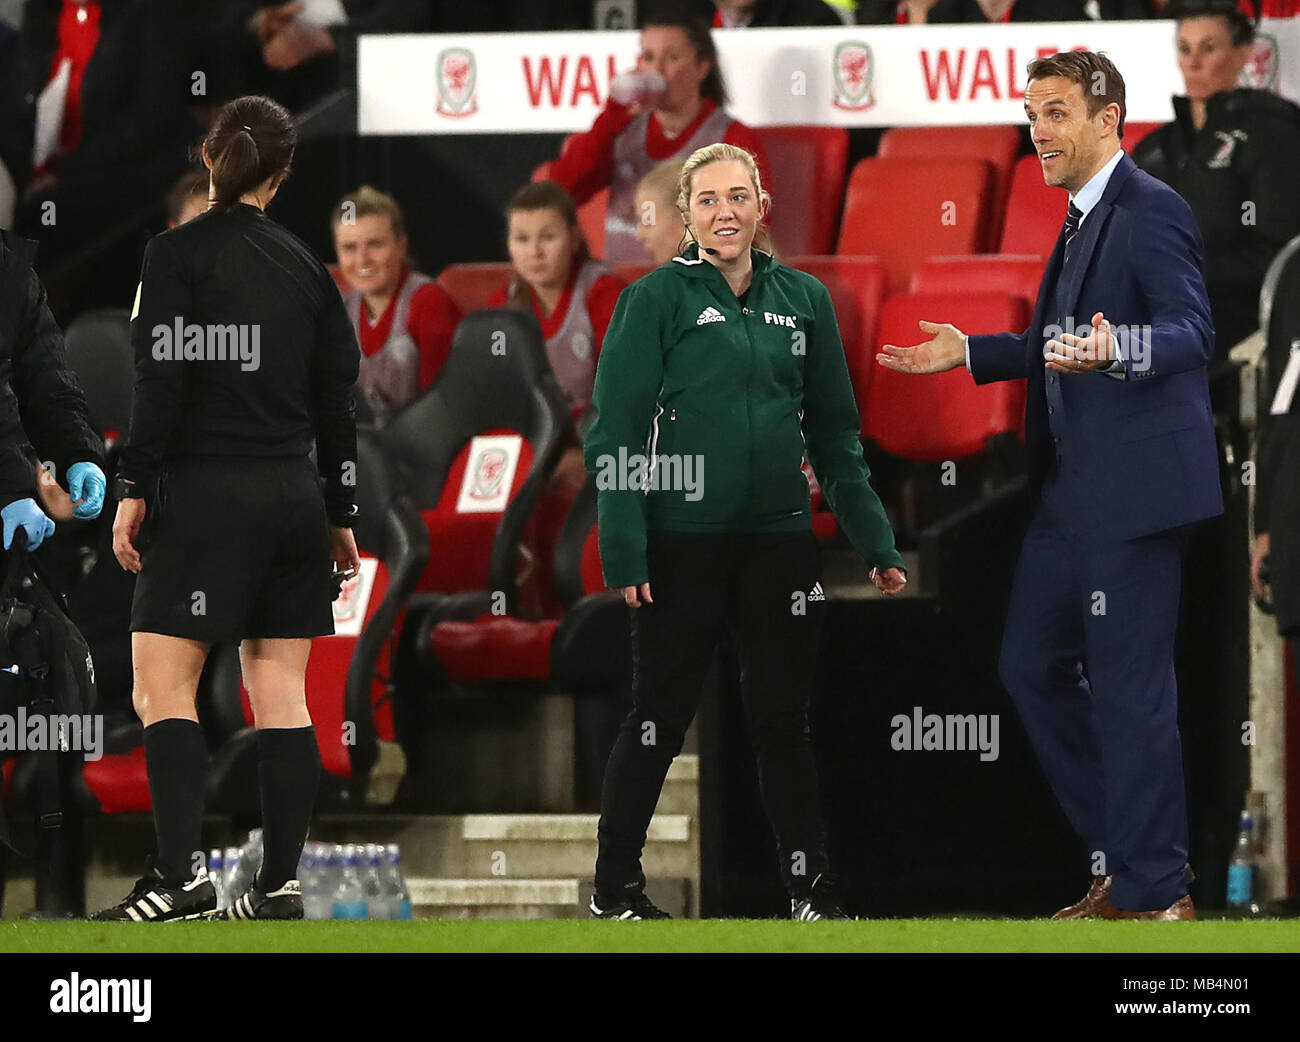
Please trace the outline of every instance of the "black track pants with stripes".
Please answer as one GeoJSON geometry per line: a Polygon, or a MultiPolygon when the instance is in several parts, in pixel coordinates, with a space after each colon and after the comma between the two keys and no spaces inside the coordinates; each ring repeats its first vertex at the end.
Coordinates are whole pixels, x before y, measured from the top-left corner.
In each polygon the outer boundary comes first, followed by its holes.
{"type": "Polygon", "coordinates": [[[621,727],[607,764],[602,798],[595,886],[602,902],[613,902],[645,886],[639,858],[670,762],[678,753],[698,706],[702,686],[720,637],[730,631],[739,658],[742,694],[757,766],[763,803],[777,840],[781,874],[791,896],[803,896],[827,862],[808,715],[824,606],[820,584],[820,553],[812,532],[698,534],[649,532],[647,551],[652,602],[631,610],[634,665],[633,709],[621,727]]]}

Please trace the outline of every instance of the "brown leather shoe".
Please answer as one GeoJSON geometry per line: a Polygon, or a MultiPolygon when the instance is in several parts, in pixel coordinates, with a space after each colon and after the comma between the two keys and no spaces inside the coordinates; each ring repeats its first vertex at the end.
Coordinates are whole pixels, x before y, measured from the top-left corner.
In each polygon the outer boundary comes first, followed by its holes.
{"type": "Polygon", "coordinates": [[[1095,877],[1086,895],[1079,901],[1056,912],[1051,918],[1057,920],[1100,918],[1102,905],[1106,905],[1111,884],[1111,876],[1095,877]]]}
{"type": "Polygon", "coordinates": [[[1196,917],[1192,900],[1189,895],[1184,895],[1167,908],[1152,910],[1127,910],[1117,909],[1106,900],[1101,909],[1101,918],[1110,920],[1125,919],[1160,921],[1194,921],[1196,917]]]}

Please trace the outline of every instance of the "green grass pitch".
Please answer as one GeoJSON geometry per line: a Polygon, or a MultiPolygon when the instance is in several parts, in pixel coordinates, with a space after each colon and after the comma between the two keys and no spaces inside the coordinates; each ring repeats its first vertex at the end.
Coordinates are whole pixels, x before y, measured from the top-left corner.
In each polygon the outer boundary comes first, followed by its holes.
{"type": "Polygon", "coordinates": [[[1058,923],[1036,920],[913,919],[809,924],[770,920],[723,920],[619,923],[587,920],[513,921],[416,920],[411,922],[189,923],[160,924],[0,921],[0,953],[259,952],[1051,952],[1300,952],[1300,920],[1206,921],[1192,923],[1084,922],[1058,923]]]}

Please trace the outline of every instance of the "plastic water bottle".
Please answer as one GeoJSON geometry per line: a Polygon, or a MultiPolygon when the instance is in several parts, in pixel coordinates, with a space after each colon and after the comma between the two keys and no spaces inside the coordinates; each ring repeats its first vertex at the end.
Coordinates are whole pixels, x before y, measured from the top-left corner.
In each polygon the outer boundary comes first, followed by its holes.
{"type": "Polygon", "coordinates": [[[1239,832],[1228,868],[1227,903],[1230,909],[1239,912],[1249,913],[1254,911],[1253,895],[1256,867],[1256,855],[1253,834],[1253,823],[1249,810],[1243,810],[1239,820],[1239,832]]]}
{"type": "Polygon", "coordinates": [[[337,855],[335,844],[316,844],[315,851],[317,870],[315,891],[311,897],[311,907],[314,913],[313,918],[322,919],[331,919],[333,914],[333,893],[338,881],[341,858],[341,847],[337,855]]]}
{"type": "Polygon", "coordinates": [[[304,914],[304,919],[317,918],[310,913],[312,898],[319,890],[318,884],[319,872],[314,844],[306,843],[299,859],[297,870],[297,877],[301,885],[304,914]]]}
{"type": "Polygon", "coordinates": [[[358,868],[357,848],[353,845],[348,843],[343,849],[342,863],[338,881],[332,896],[332,919],[367,919],[367,909],[366,898],[358,868]]]}
{"type": "Polygon", "coordinates": [[[262,829],[253,829],[249,834],[243,846],[239,848],[233,870],[228,867],[229,883],[227,890],[227,901],[232,903],[245,893],[251,885],[254,877],[261,866],[263,856],[262,837],[262,829]]]}
{"type": "Polygon", "coordinates": [[[653,71],[639,71],[633,70],[616,75],[610,82],[610,93],[614,100],[621,105],[646,104],[659,100],[666,91],[667,85],[663,76],[653,71]]]}
{"type": "Polygon", "coordinates": [[[380,847],[372,842],[364,846],[364,863],[362,875],[363,890],[366,896],[368,917],[374,919],[392,919],[389,896],[383,892],[380,873],[381,868],[380,847]]]}
{"type": "Polygon", "coordinates": [[[218,909],[225,909],[225,877],[223,857],[221,849],[212,849],[208,854],[207,872],[216,893],[218,909]]]}
{"type": "Polygon", "coordinates": [[[223,860],[223,880],[221,889],[225,907],[229,907],[233,899],[232,889],[235,884],[235,877],[241,848],[234,846],[228,846],[224,849],[223,860]]]}
{"type": "Polygon", "coordinates": [[[410,920],[412,916],[412,904],[409,891],[401,870],[399,847],[395,844],[384,848],[384,856],[383,889],[389,903],[390,918],[400,920],[410,920]]]}
{"type": "Polygon", "coordinates": [[[334,845],[313,843],[310,852],[314,867],[312,872],[301,880],[303,885],[304,917],[312,920],[329,919],[333,917],[333,894],[337,882],[341,853],[336,854],[334,845]]]}

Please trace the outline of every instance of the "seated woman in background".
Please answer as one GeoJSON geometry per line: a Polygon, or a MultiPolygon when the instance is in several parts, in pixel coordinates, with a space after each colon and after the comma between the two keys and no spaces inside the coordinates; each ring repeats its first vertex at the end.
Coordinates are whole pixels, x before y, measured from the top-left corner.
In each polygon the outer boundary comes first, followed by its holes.
{"type": "Polygon", "coordinates": [[[607,104],[588,132],[573,136],[550,168],[550,177],[569,191],[580,206],[607,185],[610,189],[606,221],[605,259],[614,264],[650,261],[638,239],[634,198],[639,180],[657,164],[674,158],[681,161],[704,145],[722,141],[737,145],[756,155],[765,183],[770,183],[764,147],[756,132],[726,113],[727,93],[707,22],[666,7],[645,17],[636,69],[614,78],[607,104]]]}
{"type": "Polygon", "coordinates": [[[376,424],[385,424],[393,414],[432,385],[451,348],[453,336],[461,316],[453,300],[428,276],[412,270],[407,259],[407,240],[402,212],[394,198],[367,185],[341,199],[333,214],[333,232],[339,268],[335,274],[362,351],[358,386],[376,424]]]}
{"type": "MultiPolygon", "coordinates": [[[[508,249],[514,274],[508,286],[496,292],[487,302],[489,307],[507,306],[534,312],[541,326],[548,358],[579,428],[590,404],[598,355],[613,311],[625,283],[604,264],[592,258],[580,228],[574,201],[560,185],[548,181],[528,184],[517,192],[506,207],[508,249]]],[[[582,466],[579,453],[576,466],[582,466]]]]}
{"type": "Polygon", "coordinates": [[[528,184],[516,193],[506,208],[508,249],[514,273],[509,284],[490,297],[486,305],[531,310],[540,323],[548,360],[571,410],[575,426],[551,480],[543,490],[536,510],[522,541],[525,555],[535,564],[520,580],[520,603],[526,616],[540,617],[548,612],[547,598],[552,587],[552,555],[563,522],[586,479],[580,440],[591,420],[590,408],[598,357],[612,314],[625,283],[600,261],[591,258],[571,196],[557,184],[548,181],[528,184]]]}
{"type": "Polygon", "coordinates": [[[671,161],[656,166],[642,178],[636,189],[635,208],[637,223],[636,235],[656,266],[669,262],[684,244],[685,229],[676,206],[676,199],[682,162],[671,161]]]}

